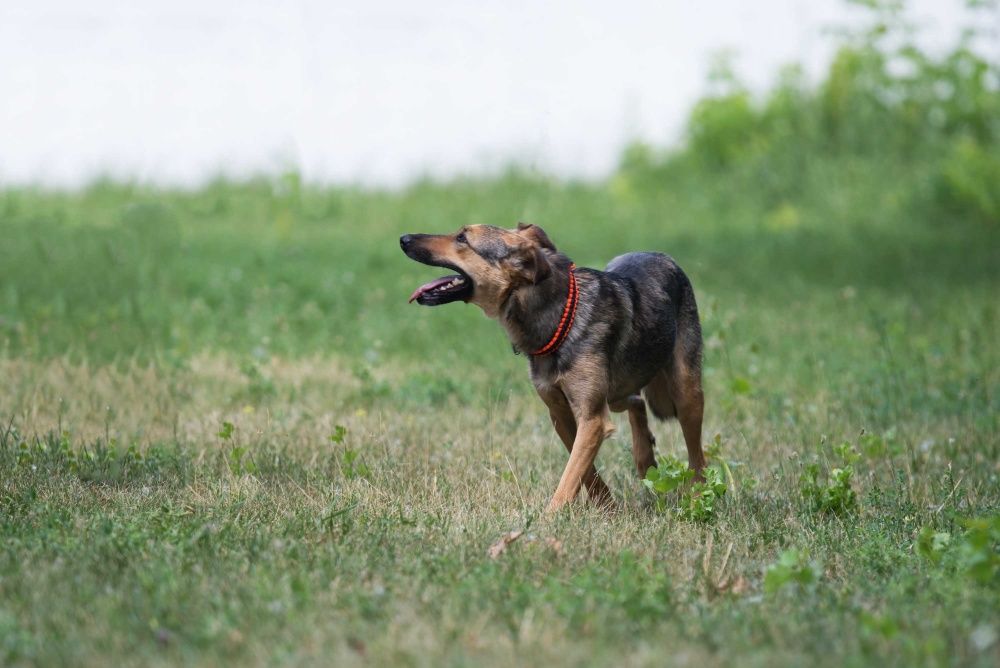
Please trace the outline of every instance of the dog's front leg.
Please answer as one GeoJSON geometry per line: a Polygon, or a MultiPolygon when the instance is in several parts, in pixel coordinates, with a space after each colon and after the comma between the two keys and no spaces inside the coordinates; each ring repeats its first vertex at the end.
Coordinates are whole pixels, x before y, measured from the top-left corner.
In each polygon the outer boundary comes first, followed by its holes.
{"type": "MultiPolygon", "coordinates": [[[[554,511],[574,500],[589,471],[594,471],[595,478],[594,462],[601,444],[606,436],[613,428],[608,417],[606,404],[598,411],[592,411],[576,418],[577,426],[576,433],[568,462],[552,499],[547,508],[548,513],[554,511]]],[[[607,495],[606,499],[610,502],[610,494],[602,480],[601,485],[607,495]]]]}
{"type": "MultiPolygon", "coordinates": [[[[613,498],[609,489],[597,471],[593,463],[583,473],[582,481],[587,490],[590,500],[598,506],[607,507],[612,504],[613,498]]],[[[568,408],[563,412],[550,411],[551,418],[557,432],[568,452],[572,453],[577,432],[575,419],[568,408]]]]}
{"type": "MultiPolygon", "coordinates": [[[[572,453],[577,433],[577,423],[572,410],[566,397],[561,390],[555,387],[540,386],[536,389],[548,408],[552,423],[560,439],[563,443],[568,453],[572,453]]],[[[607,507],[613,503],[613,498],[610,491],[592,463],[584,472],[582,481],[587,490],[590,500],[598,506],[607,507]]]]}

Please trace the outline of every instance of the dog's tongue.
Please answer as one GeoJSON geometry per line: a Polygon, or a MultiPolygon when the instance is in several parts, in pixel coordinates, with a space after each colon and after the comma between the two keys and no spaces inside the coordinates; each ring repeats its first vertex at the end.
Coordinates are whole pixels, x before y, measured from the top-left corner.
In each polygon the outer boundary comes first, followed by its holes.
{"type": "Polygon", "coordinates": [[[410,297],[407,303],[411,303],[423,294],[451,282],[454,278],[454,276],[445,276],[425,284],[416,289],[410,297]]]}

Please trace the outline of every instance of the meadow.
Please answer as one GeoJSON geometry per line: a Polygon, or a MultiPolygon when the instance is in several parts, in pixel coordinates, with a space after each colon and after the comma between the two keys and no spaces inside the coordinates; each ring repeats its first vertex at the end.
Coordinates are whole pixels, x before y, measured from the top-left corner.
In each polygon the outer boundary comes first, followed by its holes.
{"type": "MultiPolygon", "coordinates": [[[[563,665],[996,665],[1000,660],[1000,202],[997,198],[1000,96],[972,53],[923,60],[922,79],[894,79],[877,36],[843,50],[822,85],[812,88],[790,75],[761,101],[730,76],[694,110],[683,149],[629,146],[617,173],[600,184],[568,181],[522,169],[443,182],[424,180],[394,191],[305,184],[296,172],[242,182],[220,180],[190,191],[100,181],[82,190],[0,189],[0,662],[6,665],[275,665],[563,665]],[[579,502],[553,516],[541,514],[567,456],[500,327],[469,305],[421,308],[405,302],[414,287],[437,274],[403,257],[397,241],[401,233],[449,231],[469,222],[512,226],[520,219],[539,224],[578,265],[598,267],[629,249],[663,250],[674,256],[694,281],[705,332],[706,441],[727,489],[703,517],[684,513],[685,491],[653,495],[633,473],[627,422],[604,444],[597,462],[620,504],[610,515],[579,502]],[[944,78],[956,84],[946,102],[923,94],[944,78]],[[523,529],[517,539],[490,555],[498,539],[523,529]]],[[[684,456],[677,423],[654,424],[661,456],[684,456]]]]}

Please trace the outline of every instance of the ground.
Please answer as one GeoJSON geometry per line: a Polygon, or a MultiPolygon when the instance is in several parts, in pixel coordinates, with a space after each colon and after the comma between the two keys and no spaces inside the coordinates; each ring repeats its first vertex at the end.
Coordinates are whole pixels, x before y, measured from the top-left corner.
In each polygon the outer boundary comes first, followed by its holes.
{"type": "MultiPolygon", "coordinates": [[[[993,666],[1000,660],[996,533],[966,523],[1000,513],[1000,359],[995,231],[977,224],[910,224],[889,190],[881,211],[838,208],[844,200],[833,183],[826,207],[782,204],[777,219],[757,224],[715,201],[638,199],[622,188],[559,183],[515,174],[491,180],[417,185],[401,193],[303,188],[297,180],[211,185],[191,193],[101,184],[76,195],[16,189],[0,192],[0,656],[4,665],[290,663],[442,665],[580,664],[647,665],[955,664],[993,666]],[[578,265],[598,267],[627,249],[671,252],[694,282],[705,330],[706,441],[729,487],[706,522],[672,512],[680,497],[666,496],[663,511],[633,472],[625,419],[597,460],[621,506],[611,515],[578,503],[552,517],[541,515],[567,457],[527,379],[526,360],[513,355],[499,328],[472,306],[418,307],[405,298],[434,271],[407,260],[397,248],[400,233],[449,231],[472,221],[513,226],[519,218],[538,223],[578,265]],[[493,558],[487,550],[512,529],[525,532],[493,558]],[[826,478],[847,464],[853,473],[839,488],[826,478]],[[809,470],[817,471],[819,491],[810,492],[809,470]]],[[[677,423],[654,424],[660,454],[684,456],[677,423]]]]}

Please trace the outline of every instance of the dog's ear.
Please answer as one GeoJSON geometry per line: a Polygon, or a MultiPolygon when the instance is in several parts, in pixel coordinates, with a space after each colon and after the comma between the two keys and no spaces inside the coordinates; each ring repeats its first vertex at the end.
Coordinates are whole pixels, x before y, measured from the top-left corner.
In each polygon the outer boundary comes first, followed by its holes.
{"type": "Polygon", "coordinates": [[[544,230],[536,225],[522,222],[518,222],[517,227],[517,232],[521,235],[531,240],[542,248],[555,252],[556,248],[544,230]]]}
{"type": "Polygon", "coordinates": [[[534,244],[526,244],[514,255],[513,264],[516,272],[529,283],[536,285],[550,276],[552,272],[551,266],[542,248],[534,244]]]}

